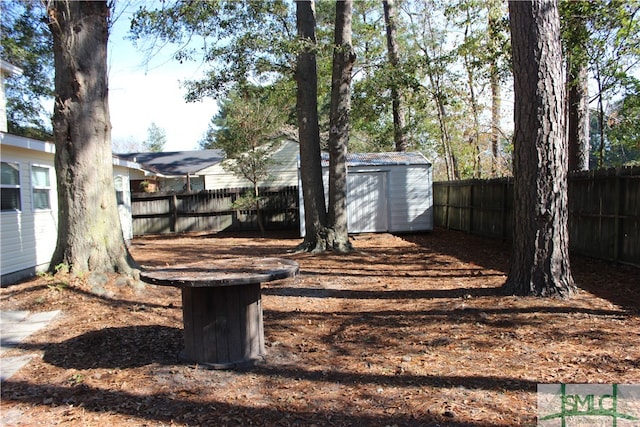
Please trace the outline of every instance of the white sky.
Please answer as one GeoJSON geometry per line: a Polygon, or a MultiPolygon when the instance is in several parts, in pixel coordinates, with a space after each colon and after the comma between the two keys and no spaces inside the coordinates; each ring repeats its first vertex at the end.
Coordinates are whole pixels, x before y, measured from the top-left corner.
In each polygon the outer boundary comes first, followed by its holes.
{"type": "Polygon", "coordinates": [[[151,59],[149,64],[144,65],[144,54],[138,51],[129,40],[124,39],[127,33],[131,16],[130,10],[135,10],[136,6],[129,6],[127,11],[119,17],[113,25],[109,40],[109,100],[112,129],[112,140],[117,147],[127,141],[134,141],[141,144],[147,137],[147,130],[152,122],[166,131],[167,139],[164,151],[178,151],[198,149],[198,142],[206,131],[210,121],[217,111],[217,101],[210,99],[195,103],[187,103],[184,99],[185,90],[180,87],[180,81],[199,78],[202,74],[203,70],[200,64],[191,62],[180,64],[170,58],[171,49],[151,59]]]}

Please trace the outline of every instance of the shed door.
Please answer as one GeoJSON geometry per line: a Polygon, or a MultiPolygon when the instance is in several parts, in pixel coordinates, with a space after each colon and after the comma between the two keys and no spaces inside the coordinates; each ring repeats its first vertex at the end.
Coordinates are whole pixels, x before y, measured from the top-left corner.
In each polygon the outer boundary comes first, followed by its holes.
{"type": "Polygon", "coordinates": [[[352,172],[348,174],[347,185],[347,203],[348,225],[349,232],[353,233],[366,232],[386,232],[388,229],[387,201],[386,186],[386,172],[377,172],[355,173],[352,172]]]}

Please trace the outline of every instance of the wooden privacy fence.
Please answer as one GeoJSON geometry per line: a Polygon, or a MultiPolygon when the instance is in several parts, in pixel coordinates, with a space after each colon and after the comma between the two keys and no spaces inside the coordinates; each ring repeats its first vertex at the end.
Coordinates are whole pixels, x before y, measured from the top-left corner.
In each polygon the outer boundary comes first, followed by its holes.
{"type": "MultiPolygon", "coordinates": [[[[233,202],[244,193],[253,190],[246,188],[236,188],[232,189],[208,190],[197,192],[171,193],[132,193],[132,204],[133,234],[137,236],[151,234],[196,231],[250,230],[258,230],[257,216],[255,210],[237,210],[232,207],[233,202]]],[[[269,230],[280,229],[297,229],[299,223],[298,202],[298,188],[294,186],[279,188],[261,188],[261,196],[265,197],[261,212],[265,229],[269,230]]]]}
{"type": "MultiPolygon", "coordinates": [[[[640,166],[626,168],[570,173],[568,186],[570,249],[574,252],[602,259],[632,264],[640,266],[640,166]]],[[[433,190],[434,202],[434,222],[436,226],[459,230],[487,237],[512,240],[513,226],[513,180],[509,177],[500,179],[435,182],[433,190]]]]}

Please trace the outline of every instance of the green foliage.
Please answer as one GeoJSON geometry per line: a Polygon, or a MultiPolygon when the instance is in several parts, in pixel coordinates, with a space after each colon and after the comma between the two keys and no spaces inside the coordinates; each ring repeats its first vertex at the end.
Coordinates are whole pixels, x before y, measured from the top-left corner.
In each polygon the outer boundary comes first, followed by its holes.
{"type": "Polygon", "coordinates": [[[588,62],[587,46],[591,35],[586,25],[588,17],[594,15],[594,9],[599,6],[596,2],[580,1],[568,1],[559,3],[559,9],[561,21],[561,35],[563,42],[563,52],[565,57],[572,56],[572,63],[581,63],[588,62]]]}
{"type": "Polygon", "coordinates": [[[41,0],[16,0],[10,2],[4,1],[0,2],[0,58],[22,69],[22,75],[9,77],[4,81],[7,101],[7,116],[9,132],[19,135],[41,139],[51,139],[52,129],[50,119],[52,113],[45,108],[46,101],[53,99],[53,56],[52,39],[48,28],[46,11],[41,0]]]}
{"type": "Polygon", "coordinates": [[[62,277],[63,279],[70,273],[70,268],[68,264],[61,263],[54,267],[55,275],[48,272],[44,272],[38,273],[38,276],[45,280],[47,288],[54,291],[61,292],[69,287],[69,283],[64,280],[60,280],[62,277]]]}
{"type": "Polygon", "coordinates": [[[74,386],[82,384],[85,380],[85,376],[79,373],[78,373],[72,375],[67,379],[67,383],[70,385],[74,386]]]}
{"type": "Polygon", "coordinates": [[[634,76],[640,64],[640,1],[607,0],[595,2],[585,1],[560,3],[563,42],[565,54],[569,59],[569,65],[575,68],[587,64],[596,89],[592,97],[597,106],[591,113],[591,144],[593,165],[603,167],[627,164],[637,161],[637,135],[638,111],[634,108],[637,96],[637,81],[634,76]]]}
{"type": "Polygon", "coordinates": [[[149,127],[147,131],[147,139],[144,143],[145,149],[150,152],[162,152],[166,144],[167,140],[166,133],[164,129],[159,127],[155,122],[152,122],[149,127]]]}
{"type": "MultiPolygon", "coordinates": [[[[454,157],[461,178],[474,175],[478,144],[484,172],[490,170],[490,78],[496,76],[507,94],[510,83],[511,52],[506,4],[498,0],[460,0],[452,3],[444,0],[398,0],[396,21],[400,58],[399,67],[390,67],[387,55],[383,9],[380,0],[359,0],[353,6],[353,41],[357,59],[354,67],[349,151],[388,151],[393,149],[393,126],[390,87],[401,89],[407,106],[405,131],[412,150],[421,151],[434,161],[436,174],[440,170],[444,156],[454,157]],[[471,102],[470,88],[475,92],[475,102],[471,102]]],[[[284,0],[258,0],[247,2],[231,0],[163,2],[159,9],[144,3],[133,19],[131,35],[139,43],[154,39],[158,45],[174,44],[177,61],[201,60],[207,65],[207,72],[203,80],[186,82],[187,99],[193,101],[204,97],[231,98],[230,92],[260,99],[263,106],[272,105],[283,112],[285,124],[295,125],[295,84],[293,78],[296,56],[303,46],[296,38],[295,3],[284,0]]],[[[607,0],[603,2],[583,1],[561,3],[565,53],[590,61],[592,77],[599,73],[601,84],[600,94],[610,100],[619,97],[636,64],[640,42],[638,38],[638,1],[607,0]]],[[[328,127],[335,5],[334,1],[320,0],[316,2],[317,27],[318,97],[321,130],[326,134],[328,127]]],[[[509,158],[509,133],[501,130],[499,157],[509,158]]],[[[203,147],[224,136],[217,128],[226,127],[215,122],[203,147]]],[[[507,129],[512,116],[505,111],[504,117],[507,129]]],[[[630,122],[621,121],[619,126],[629,126],[630,122]]]]}
{"type": "Polygon", "coordinates": [[[260,182],[268,179],[269,169],[275,162],[271,157],[274,152],[280,145],[284,137],[282,130],[285,126],[286,112],[272,104],[251,94],[242,95],[236,92],[232,92],[229,98],[220,104],[220,113],[213,118],[204,140],[200,144],[202,148],[214,148],[221,149],[225,152],[227,159],[223,165],[226,169],[256,185],[260,182]]]}
{"type": "Polygon", "coordinates": [[[614,104],[611,110],[607,121],[609,128],[608,136],[612,146],[620,147],[620,151],[625,153],[625,164],[629,165],[631,164],[640,165],[640,80],[634,79],[628,86],[628,91],[622,99],[614,104]]]}
{"type": "Polygon", "coordinates": [[[59,292],[61,292],[69,287],[69,284],[66,282],[59,282],[53,281],[46,284],[47,288],[54,291],[59,292]]]}
{"type": "Polygon", "coordinates": [[[252,210],[256,208],[256,206],[261,206],[262,202],[266,199],[265,197],[257,196],[251,191],[247,191],[236,198],[233,202],[231,208],[238,210],[252,210]]]}
{"type": "Polygon", "coordinates": [[[70,271],[70,267],[68,264],[62,263],[55,266],[54,269],[57,275],[58,274],[68,274],[70,271]]]}
{"type": "Polygon", "coordinates": [[[176,1],[170,4],[162,3],[162,8],[154,9],[152,4],[143,4],[134,16],[131,25],[131,38],[138,43],[153,39],[157,44],[147,48],[152,50],[167,43],[173,43],[177,48],[175,59],[181,61],[202,60],[208,67],[205,78],[199,81],[185,81],[188,102],[208,97],[218,98],[224,96],[233,88],[242,91],[244,87],[256,84],[267,84],[282,78],[291,78],[295,56],[295,18],[292,9],[285,0],[260,0],[245,2],[230,0],[212,1],[176,1]],[[192,46],[195,41],[201,41],[199,49],[192,46]],[[193,44],[187,46],[187,40],[193,44]]]}
{"type": "Polygon", "coordinates": [[[599,81],[599,92],[596,96],[609,97],[623,89],[625,79],[637,68],[640,57],[640,0],[610,0],[606,1],[582,1],[560,2],[563,45],[565,56],[572,57],[572,63],[588,63],[593,77],[599,81]]]}
{"type": "Polygon", "coordinates": [[[601,163],[602,167],[636,166],[640,165],[640,81],[633,79],[626,85],[626,92],[620,100],[612,104],[603,121],[604,127],[604,132],[600,132],[600,123],[597,110],[591,112],[591,162],[594,166],[599,161],[601,141],[601,134],[606,138],[603,142],[603,156],[601,163]]]}

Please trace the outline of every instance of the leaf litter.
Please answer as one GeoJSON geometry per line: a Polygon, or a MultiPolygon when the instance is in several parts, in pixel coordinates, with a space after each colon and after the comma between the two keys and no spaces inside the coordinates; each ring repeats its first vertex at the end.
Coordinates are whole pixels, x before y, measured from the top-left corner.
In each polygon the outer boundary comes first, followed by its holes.
{"type": "Polygon", "coordinates": [[[2,384],[2,425],[129,426],[494,426],[536,425],[536,385],[542,383],[640,383],[640,276],[638,268],[572,256],[572,270],[581,291],[571,300],[505,296],[499,292],[508,272],[509,245],[457,232],[438,229],[421,235],[363,234],[352,237],[355,251],[347,255],[293,253],[301,238],[282,232],[258,238],[248,233],[196,233],[135,238],[129,247],[135,259],[143,265],[160,266],[240,255],[280,257],[298,261],[301,270],[297,278],[262,284],[266,357],[252,368],[230,371],[205,369],[181,363],[177,355],[182,347],[182,320],[180,291],[174,288],[133,283],[113,275],[97,289],[87,277],[42,276],[0,290],[1,310],[49,311],[61,308],[63,315],[5,355],[36,353],[40,356],[2,384]]]}

